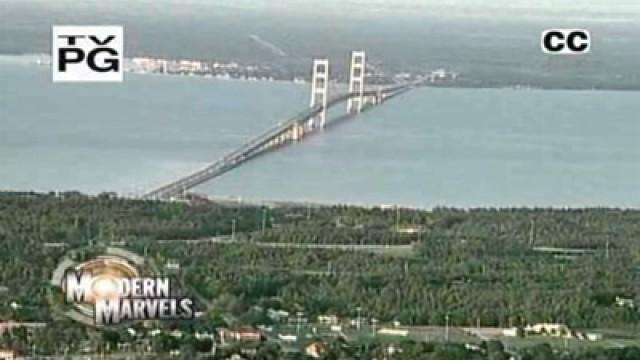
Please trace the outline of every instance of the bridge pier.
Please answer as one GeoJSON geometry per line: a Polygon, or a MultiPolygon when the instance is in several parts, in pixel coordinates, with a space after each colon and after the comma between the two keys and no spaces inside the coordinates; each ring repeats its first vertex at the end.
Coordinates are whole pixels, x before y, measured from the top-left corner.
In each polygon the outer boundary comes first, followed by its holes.
{"type": "Polygon", "coordinates": [[[304,128],[301,126],[295,123],[290,131],[290,136],[291,140],[296,141],[300,140],[304,135],[304,128]]]}
{"type": "Polygon", "coordinates": [[[382,89],[383,88],[379,86],[377,90],[377,92],[374,98],[374,104],[381,104],[384,100],[384,95],[382,89]]]}
{"type": "Polygon", "coordinates": [[[309,120],[308,127],[312,129],[317,127],[324,128],[326,121],[326,108],[328,91],[329,73],[329,63],[328,59],[314,59],[313,63],[312,78],[312,86],[310,107],[314,107],[320,104],[323,108],[322,111],[317,115],[309,120]]]}
{"type": "Polygon", "coordinates": [[[363,100],[365,69],[365,51],[353,51],[351,54],[351,60],[349,82],[349,93],[358,94],[358,96],[348,99],[347,104],[347,113],[361,112],[363,105],[364,98],[363,100]]]}

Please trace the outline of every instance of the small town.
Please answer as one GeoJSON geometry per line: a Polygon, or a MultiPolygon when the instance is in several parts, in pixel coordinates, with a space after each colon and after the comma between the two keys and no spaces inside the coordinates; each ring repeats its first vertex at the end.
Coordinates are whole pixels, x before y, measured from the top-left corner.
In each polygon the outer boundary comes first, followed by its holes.
{"type": "Polygon", "coordinates": [[[33,210],[40,214],[25,243],[7,240],[3,244],[44,264],[35,270],[22,254],[15,261],[3,256],[2,271],[17,275],[3,278],[0,296],[0,348],[5,359],[166,359],[445,359],[584,360],[605,352],[607,359],[635,359],[626,355],[639,351],[640,338],[631,329],[640,316],[636,300],[627,289],[594,284],[593,288],[568,291],[563,282],[584,278],[585,265],[619,284],[632,270],[629,258],[638,244],[621,234],[637,227],[636,212],[613,210],[473,210],[439,209],[431,211],[390,206],[370,207],[309,205],[286,203],[263,205],[216,201],[192,194],[185,199],[167,202],[120,198],[108,193],[95,197],[67,191],[63,193],[0,193],[0,228],[16,239],[14,224],[30,224],[33,210]],[[125,251],[144,255],[145,268],[158,276],[174,279],[178,291],[195,301],[193,319],[129,321],[102,328],[76,321],[59,291],[49,286],[23,286],[48,282],[57,264],[69,251],[81,260],[125,251]],[[560,225],[570,222],[577,224],[615,217],[621,239],[615,246],[603,241],[593,227],[560,225]],[[510,237],[494,236],[496,227],[510,227],[510,237]],[[523,276],[534,269],[540,276],[523,276]],[[45,215],[55,210],[56,219],[45,215]],[[455,246],[457,255],[448,252],[455,246]]]}
{"type": "MultiPolygon", "coordinates": [[[[242,64],[232,61],[228,62],[185,59],[169,59],[146,57],[133,57],[125,59],[124,66],[124,71],[131,73],[146,74],[196,76],[226,80],[230,79],[252,81],[282,81],[298,83],[310,82],[310,74],[289,69],[285,67],[267,64],[242,64]]],[[[385,85],[405,82],[424,81],[434,86],[443,85],[454,86],[458,80],[460,74],[443,68],[422,71],[418,73],[412,72],[405,72],[389,73],[376,66],[368,65],[366,73],[367,81],[374,85],[385,85]]],[[[51,56],[44,54],[36,54],[36,62],[41,65],[51,66],[51,56]]],[[[337,75],[331,79],[336,83],[343,83],[349,80],[341,75],[337,75]]]]}

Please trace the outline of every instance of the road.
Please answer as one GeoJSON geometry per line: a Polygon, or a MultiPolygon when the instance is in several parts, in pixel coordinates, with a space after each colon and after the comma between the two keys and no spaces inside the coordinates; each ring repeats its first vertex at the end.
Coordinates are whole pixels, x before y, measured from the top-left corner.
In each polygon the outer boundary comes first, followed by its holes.
{"type": "Polygon", "coordinates": [[[184,245],[211,244],[251,244],[259,247],[278,248],[320,249],[354,250],[355,251],[374,251],[397,250],[412,251],[415,244],[393,245],[363,244],[324,244],[302,243],[274,242],[265,242],[241,240],[237,238],[247,238],[247,234],[238,234],[235,239],[230,235],[226,235],[197,239],[156,240],[157,243],[164,244],[174,244],[179,243],[184,245]]]}

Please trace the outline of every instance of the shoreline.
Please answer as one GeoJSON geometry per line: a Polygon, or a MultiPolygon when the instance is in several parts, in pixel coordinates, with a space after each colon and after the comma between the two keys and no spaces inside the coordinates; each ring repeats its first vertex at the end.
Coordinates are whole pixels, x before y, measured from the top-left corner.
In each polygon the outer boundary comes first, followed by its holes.
{"type": "Polygon", "coordinates": [[[258,199],[244,199],[240,197],[229,196],[211,195],[200,193],[188,193],[194,198],[190,200],[182,199],[171,199],[155,200],[143,199],[138,195],[130,195],[106,191],[95,193],[90,193],[73,190],[56,191],[14,190],[0,189],[0,200],[3,196],[12,195],[21,195],[29,197],[42,196],[54,196],[62,198],[67,195],[91,198],[98,198],[102,196],[129,201],[176,202],[187,203],[200,200],[227,206],[250,207],[287,208],[313,208],[350,207],[366,209],[379,209],[384,211],[400,209],[431,212],[441,209],[466,212],[483,210],[500,211],[562,211],[566,212],[579,211],[640,211],[640,207],[631,207],[598,205],[576,206],[566,205],[560,206],[522,205],[496,206],[492,205],[478,206],[462,206],[439,204],[429,207],[412,206],[399,204],[374,204],[354,202],[335,202],[315,200],[280,200],[258,199]]]}
{"type": "MultiPolygon", "coordinates": [[[[625,88],[619,87],[555,87],[533,86],[521,84],[490,85],[461,83],[434,83],[426,85],[420,87],[455,89],[500,89],[522,91],[553,91],[608,92],[640,92],[640,84],[636,87],[625,88]]],[[[194,78],[198,78],[210,80],[223,80],[248,82],[281,83],[310,86],[310,82],[306,79],[298,80],[294,80],[271,78],[258,78],[232,77],[218,76],[209,74],[185,73],[165,73],[155,72],[133,71],[125,69],[123,73],[128,74],[142,75],[194,78]]],[[[44,59],[50,60],[51,56],[48,54],[22,54],[0,53],[0,65],[3,60],[21,59],[25,61],[9,62],[15,64],[45,66],[50,66],[50,63],[40,63],[44,59]]],[[[338,86],[349,86],[344,82],[334,82],[332,83],[338,86]]],[[[393,82],[386,84],[376,84],[382,86],[387,86],[395,84],[393,82]]],[[[131,61],[135,58],[125,58],[125,61],[131,61]]],[[[469,80],[467,81],[479,81],[481,80],[469,80]]]]}

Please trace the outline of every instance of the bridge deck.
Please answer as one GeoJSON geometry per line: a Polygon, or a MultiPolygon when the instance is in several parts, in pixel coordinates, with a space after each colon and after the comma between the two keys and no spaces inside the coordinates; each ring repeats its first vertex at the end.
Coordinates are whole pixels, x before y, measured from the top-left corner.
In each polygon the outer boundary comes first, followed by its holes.
{"type": "MultiPolygon", "coordinates": [[[[285,121],[265,131],[246,142],[236,149],[228,153],[218,160],[204,168],[184,177],[158,188],[143,195],[143,199],[171,198],[223,174],[241,164],[272,148],[268,147],[272,141],[287,133],[295,126],[303,126],[306,121],[322,112],[325,108],[319,105],[305,110],[285,121]]],[[[380,90],[365,91],[362,96],[366,97],[381,95],[385,98],[391,98],[413,87],[418,83],[410,83],[385,88],[380,90]]],[[[328,100],[326,104],[326,110],[353,97],[361,96],[356,93],[346,93],[328,100]]],[[[282,143],[277,146],[286,144],[282,143]]]]}

